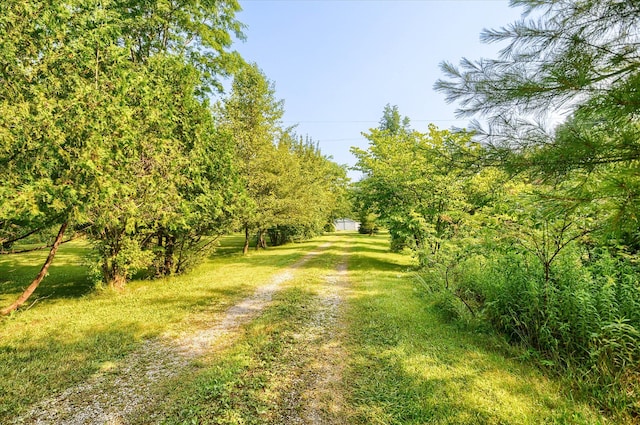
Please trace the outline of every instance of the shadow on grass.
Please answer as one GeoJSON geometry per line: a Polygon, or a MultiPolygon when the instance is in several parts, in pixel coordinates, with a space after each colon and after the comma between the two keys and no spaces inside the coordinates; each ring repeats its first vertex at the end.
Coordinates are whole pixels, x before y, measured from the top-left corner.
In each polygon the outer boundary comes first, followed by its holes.
{"type": "Polygon", "coordinates": [[[391,252],[387,242],[387,246],[380,246],[372,244],[364,243],[352,243],[347,246],[354,251],[365,253],[387,253],[391,252]]]}
{"type": "MultiPolygon", "coordinates": [[[[530,423],[555,423],[559,412],[547,411],[537,411],[535,407],[541,403],[541,395],[521,388],[517,383],[502,385],[486,373],[486,366],[452,373],[448,376],[439,377],[426,377],[409,370],[403,362],[393,357],[384,357],[371,352],[371,358],[364,360],[357,368],[361,373],[348,375],[347,385],[353,389],[352,397],[354,417],[352,423],[363,424],[375,423],[412,424],[430,423],[460,425],[530,423]]],[[[585,419],[574,423],[590,423],[585,419]]]]}
{"type": "MultiPolygon", "coordinates": [[[[323,235],[332,241],[332,249],[336,249],[354,251],[365,253],[386,253],[390,252],[388,235],[378,235],[372,236],[349,232],[342,233],[336,232],[323,235]]],[[[220,243],[216,250],[209,258],[214,259],[221,256],[234,255],[242,256],[242,249],[244,241],[244,236],[236,234],[221,238],[220,243]]],[[[317,242],[317,238],[306,241],[291,242],[284,245],[276,246],[269,246],[265,249],[256,250],[255,245],[253,238],[250,245],[249,255],[256,253],[263,255],[269,255],[270,252],[281,252],[283,253],[297,251],[306,246],[315,245],[317,242]]]]}
{"type": "Polygon", "coordinates": [[[179,296],[172,294],[158,293],[152,290],[150,295],[139,296],[139,301],[149,304],[156,308],[167,309],[174,311],[186,311],[193,313],[210,308],[219,300],[226,300],[231,299],[245,293],[245,289],[239,285],[235,287],[226,289],[218,288],[198,289],[192,290],[187,293],[180,293],[179,296]]]}
{"type": "MultiPolygon", "coordinates": [[[[221,237],[218,245],[213,253],[209,257],[209,259],[214,259],[223,256],[243,256],[242,252],[244,244],[244,235],[236,234],[232,234],[221,237]]],[[[275,246],[267,245],[267,249],[256,249],[256,242],[254,237],[250,241],[248,256],[257,253],[267,253],[271,251],[295,251],[300,249],[301,247],[315,244],[316,239],[314,239],[303,241],[290,242],[283,245],[275,246]]]]}
{"type": "Polygon", "coordinates": [[[506,357],[501,347],[492,347],[490,335],[472,334],[455,326],[444,323],[426,306],[417,310],[410,299],[395,300],[395,304],[379,300],[386,295],[373,289],[360,291],[352,303],[356,305],[350,316],[356,322],[350,342],[354,353],[345,385],[353,390],[350,401],[353,405],[354,418],[351,423],[362,424],[376,423],[397,424],[403,423],[472,424],[539,424],[548,423],[585,424],[602,423],[596,410],[566,397],[556,384],[541,376],[535,368],[506,357]]]}
{"type": "MultiPolygon", "coordinates": [[[[96,287],[91,279],[87,262],[91,251],[91,245],[85,241],[74,241],[61,246],[45,278],[27,303],[29,304],[36,300],[52,300],[82,297],[93,292],[96,287]]],[[[4,255],[0,256],[0,308],[14,301],[32,281],[39,272],[49,252],[44,250],[27,253],[4,255]]],[[[266,264],[276,265],[289,263],[302,254],[301,248],[314,242],[305,242],[298,244],[292,244],[265,251],[260,251],[260,256],[255,256],[255,250],[250,251],[247,261],[242,261],[242,267],[260,266],[266,264]]],[[[242,246],[244,239],[239,235],[229,235],[221,238],[220,245],[207,261],[214,261],[236,255],[242,259],[242,246]]],[[[162,284],[163,280],[157,280],[158,284],[162,284]]]]}
{"type": "Polygon", "coordinates": [[[396,262],[370,255],[354,254],[354,257],[362,259],[366,259],[366,263],[354,264],[349,268],[354,271],[370,271],[393,272],[398,272],[398,273],[406,271],[410,266],[405,263],[396,262]]]}
{"type": "Polygon", "coordinates": [[[376,252],[383,240],[371,240],[372,250],[366,251],[355,247],[349,265],[352,287],[347,320],[350,324],[349,346],[353,354],[344,385],[353,389],[350,398],[354,413],[350,423],[413,424],[431,423],[444,424],[524,424],[561,423],[582,424],[603,423],[598,413],[584,404],[574,401],[558,390],[558,384],[550,381],[534,368],[511,359],[492,334],[444,322],[427,300],[416,296],[414,284],[405,272],[409,266],[408,257],[399,254],[376,252]]]}
{"type": "MultiPolygon", "coordinates": [[[[89,277],[88,269],[84,262],[90,251],[89,245],[84,242],[72,242],[61,246],[45,278],[32,296],[32,300],[45,298],[49,299],[72,298],[81,297],[93,291],[94,286],[89,277]]],[[[47,250],[28,253],[4,255],[0,256],[0,303],[7,304],[11,302],[29,285],[39,272],[48,254],[47,250]]]]}
{"type": "Polygon", "coordinates": [[[47,335],[26,337],[21,341],[7,340],[0,341],[0,423],[9,423],[18,416],[25,413],[33,405],[46,398],[52,397],[68,388],[86,381],[90,376],[104,369],[105,365],[112,365],[123,359],[125,355],[134,350],[141,338],[141,331],[137,326],[129,324],[110,324],[91,328],[79,336],[66,334],[64,330],[51,330],[47,335]]]}

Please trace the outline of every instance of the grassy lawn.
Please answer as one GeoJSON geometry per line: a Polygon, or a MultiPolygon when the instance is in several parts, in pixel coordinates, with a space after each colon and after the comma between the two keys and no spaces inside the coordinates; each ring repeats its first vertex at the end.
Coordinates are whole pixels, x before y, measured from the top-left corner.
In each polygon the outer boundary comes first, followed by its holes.
{"type": "MultiPolygon", "coordinates": [[[[78,240],[61,245],[54,261],[49,270],[49,274],[40,286],[37,291],[24,307],[26,307],[35,301],[40,302],[47,299],[72,298],[80,297],[91,292],[93,287],[88,274],[88,269],[84,264],[84,259],[90,248],[86,241],[78,240]]],[[[21,293],[26,286],[35,278],[48,254],[48,250],[41,250],[22,254],[0,255],[0,305],[4,307],[12,303],[21,293]]],[[[27,245],[19,248],[33,248],[27,245]]]]}
{"type": "MultiPolygon", "coordinates": [[[[85,243],[74,242],[62,246],[49,274],[31,298],[40,300],[32,307],[0,321],[0,423],[22,412],[30,405],[52,394],[84,381],[90,376],[114,365],[141,344],[145,338],[176,332],[191,325],[189,318],[205,310],[212,312],[222,311],[239,299],[252,292],[255,286],[263,283],[284,266],[294,262],[319,244],[319,240],[272,249],[245,257],[238,254],[243,243],[239,237],[228,237],[223,239],[220,253],[187,275],[153,281],[143,280],[131,282],[123,293],[108,291],[93,292],[82,259],[89,249],[85,243]]],[[[0,300],[5,304],[13,300],[36,273],[45,254],[41,252],[0,257],[0,300]]]]}
{"type": "MultiPolygon", "coordinates": [[[[0,423],[6,422],[32,404],[117,364],[146,338],[174,333],[201,324],[209,313],[222,312],[287,266],[328,241],[333,244],[299,268],[275,295],[272,303],[254,320],[242,327],[237,335],[171,379],[158,383],[154,405],[130,420],[133,424],[163,423],[232,424],[299,423],[306,390],[314,390],[309,374],[323,346],[331,342],[343,346],[335,354],[343,366],[340,378],[331,388],[341,395],[344,404],[332,414],[325,405],[322,424],[614,424],[586,404],[572,399],[559,381],[544,377],[537,369],[518,360],[518,354],[489,333],[445,322],[430,300],[419,291],[411,276],[412,258],[388,252],[387,236],[342,235],[329,235],[309,242],[276,248],[242,257],[238,252],[242,241],[236,237],[225,238],[219,253],[189,275],[154,281],[133,281],[123,293],[89,291],[79,256],[87,248],[81,244],[65,246],[60,250],[65,263],[53,268],[36,297],[52,294],[29,309],[0,322],[0,423]],[[322,293],[328,289],[327,277],[343,258],[347,258],[349,287],[345,290],[334,332],[324,333],[317,328],[323,319],[322,293]]],[[[10,298],[16,294],[14,278],[28,260],[0,261],[0,276],[11,276],[11,282],[0,280],[0,292],[10,298]]]]}
{"type": "Polygon", "coordinates": [[[351,358],[346,381],[351,391],[352,417],[350,423],[363,424],[586,424],[611,423],[588,406],[570,399],[559,382],[545,378],[539,371],[518,361],[498,339],[489,334],[446,323],[431,302],[420,294],[410,274],[405,272],[411,265],[409,257],[387,252],[388,243],[384,234],[355,242],[349,264],[352,293],[346,322],[350,324],[348,346],[351,358]]]}

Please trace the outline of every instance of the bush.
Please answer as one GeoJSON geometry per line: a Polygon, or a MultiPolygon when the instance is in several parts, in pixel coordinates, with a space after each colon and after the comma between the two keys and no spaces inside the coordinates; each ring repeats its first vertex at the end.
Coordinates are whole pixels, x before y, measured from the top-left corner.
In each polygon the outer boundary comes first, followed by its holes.
{"type": "Polygon", "coordinates": [[[361,234],[367,234],[372,235],[379,232],[379,227],[377,223],[377,217],[375,214],[363,212],[359,217],[360,225],[357,231],[361,234]]]}
{"type": "Polygon", "coordinates": [[[534,351],[544,365],[577,373],[583,387],[589,387],[606,406],[640,406],[638,396],[628,387],[640,373],[640,281],[637,268],[630,261],[602,252],[588,260],[583,259],[577,249],[567,249],[556,259],[549,281],[545,281],[543,268],[535,256],[526,252],[496,250],[466,259],[457,265],[455,279],[449,279],[456,286],[449,289],[470,304],[475,305],[481,317],[506,336],[509,341],[534,351]]]}

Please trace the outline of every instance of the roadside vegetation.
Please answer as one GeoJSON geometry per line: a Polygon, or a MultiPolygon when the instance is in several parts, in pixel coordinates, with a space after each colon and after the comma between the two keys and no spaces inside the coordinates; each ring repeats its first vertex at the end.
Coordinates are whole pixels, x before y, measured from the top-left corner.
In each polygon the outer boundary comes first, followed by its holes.
{"type": "Polygon", "coordinates": [[[0,315],[7,315],[24,305],[45,277],[62,243],[81,236],[91,244],[91,278],[95,285],[123,289],[129,279],[140,272],[154,278],[182,273],[198,265],[213,249],[218,236],[242,230],[245,234],[244,252],[254,237],[262,248],[318,235],[345,208],[346,170],[323,155],[311,139],[301,137],[282,124],[283,102],[275,97],[275,88],[256,64],[247,64],[232,48],[232,38],[243,39],[242,24],[234,18],[240,7],[237,1],[135,2],[67,0],[55,4],[18,0],[2,1],[0,8],[0,92],[0,256],[10,256],[25,249],[25,244],[35,244],[48,253],[30,279],[21,281],[24,292],[0,310],[0,315]],[[223,81],[231,81],[229,93],[222,93],[223,81]]]}
{"type": "Polygon", "coordinates": [[[414,131],[395,106],[387,105],[379,126],[364,134],[371,141],[368,149],[353,149],[365,178],[355,184],[354,198],[361,217],[372,218],[390,230],[392,250],[410,250],[422,267],[417,279],[426,292],[439,299],[444,312],[456,320],[480,319],[502,334],[514,345],[524,347],[544,368],[571,378],[575,390],[597,400],[603,410],[640,416],[640,400],[637,384],[640,373],[640,240],[638,236],[640,135],[638,84],[640,65],[637,30],[640,18],[638,2],[598,1],[512,1],[525,12],[521,20],[503,28],[483,31],[482,40],[504,44],[499,58],[478,60],[463,59],[459,66],[442,63],[444,77],[434,86],[459,106],[458,115],[480,119],[468,130],[443,130],[431,125],[426,132],[414,131]]]}
{"type": "Polygon", "coordinates": [[[634,423],[628,417],[608,418],[592,407],[585,398],[573,397],[566,381],[546,376],[527,357],[526,349],[510,347],[503,338],[477,323],[452,322],[436,296],[424,291],[414,277],[416,263],[407,255],[388,252],[388,234],[354,239],[349,263],[351,292],[346,320],[349,325],[347,345],[350,358],[346,380],[349,389],[350,423],[369,424],[580,424],[634,423]]]}
{"type": "MultiPolygon", "coordinates": [[[[387,232],[374,236],[351,234],[333,235],[243,256],[239,252],[244,236],[223,237],[221,251],[190,274],[151,281],[134,279],[123,292],[78,293],[44,299],[35,307],[4,321],[0,335],[0,371],[2,390],[0,421],[10,422],[35,404],[99,375],[114,376],[129,356],[149,340],[177,337],[181,332],[207,328],[215,318],[311,251],[317,252],[286,281],[260,315],[220,341],[214,349],[196,358],[176,375],[158,381],[148,388],[152,400],[127,418],[128,423],[179,423],[226,424],[295,423],[311,416],[327,424],[493,423],[522,424],[562,423],[573,424],[633,423],[623,415],[610,419],[591,405],[588,398],[573,395],[563,379],[545,376],[527,356],[527,350],[510,347],[503,338],[477,323],[451,323],[432,294],[424,293],[414,277],[416,262],[409,255],[389,252],[387,232]],[[329,278],[344,261],[348,266],[338,298],[333,298],[339,280],[329,278]]],[[[52,268],[51,277],[55,282],[56,268],[52,268]]],[[[70,259],[75,253],[61,251],[70,259]]]]}

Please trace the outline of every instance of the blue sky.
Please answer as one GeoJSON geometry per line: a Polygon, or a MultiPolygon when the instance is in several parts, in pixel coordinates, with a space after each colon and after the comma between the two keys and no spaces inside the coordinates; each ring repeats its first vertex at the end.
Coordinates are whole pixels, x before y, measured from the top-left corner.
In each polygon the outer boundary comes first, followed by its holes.
{"type": "MultiPolygon", "coordinates": [[[[275,83],[277,97],[285,101],[284,125],[298,124],[297,132],[318,141],[322,152],[341,164],[353,165],[355,160],[349,152],[351,146],[367,147],[367,142],[360,133],[378,125],[385,104],[398,105],[401,114],[410,117],[413,129],[424,130],[431,121],[441,128],[466,125],[467,120],[455,120],[455,105],[447,105],[442,94],[433,91],[433,83],[442,76],[439,65],[442,61],[458,62],[460,58],[496,57],[500,46],[479,43],[479,34],[483,28],[494,28],[507,25],[520,17],[520,10],[509,7],[507,0],[289,0],[241,0],[242,11],[237,18],[246,25],[246,41],[237,43],[235,47],[246,60],[257,63],[269,79],[275,83]]],[[[357,179],[357,173],[350,172],[350,176],[357,179]]]]}

